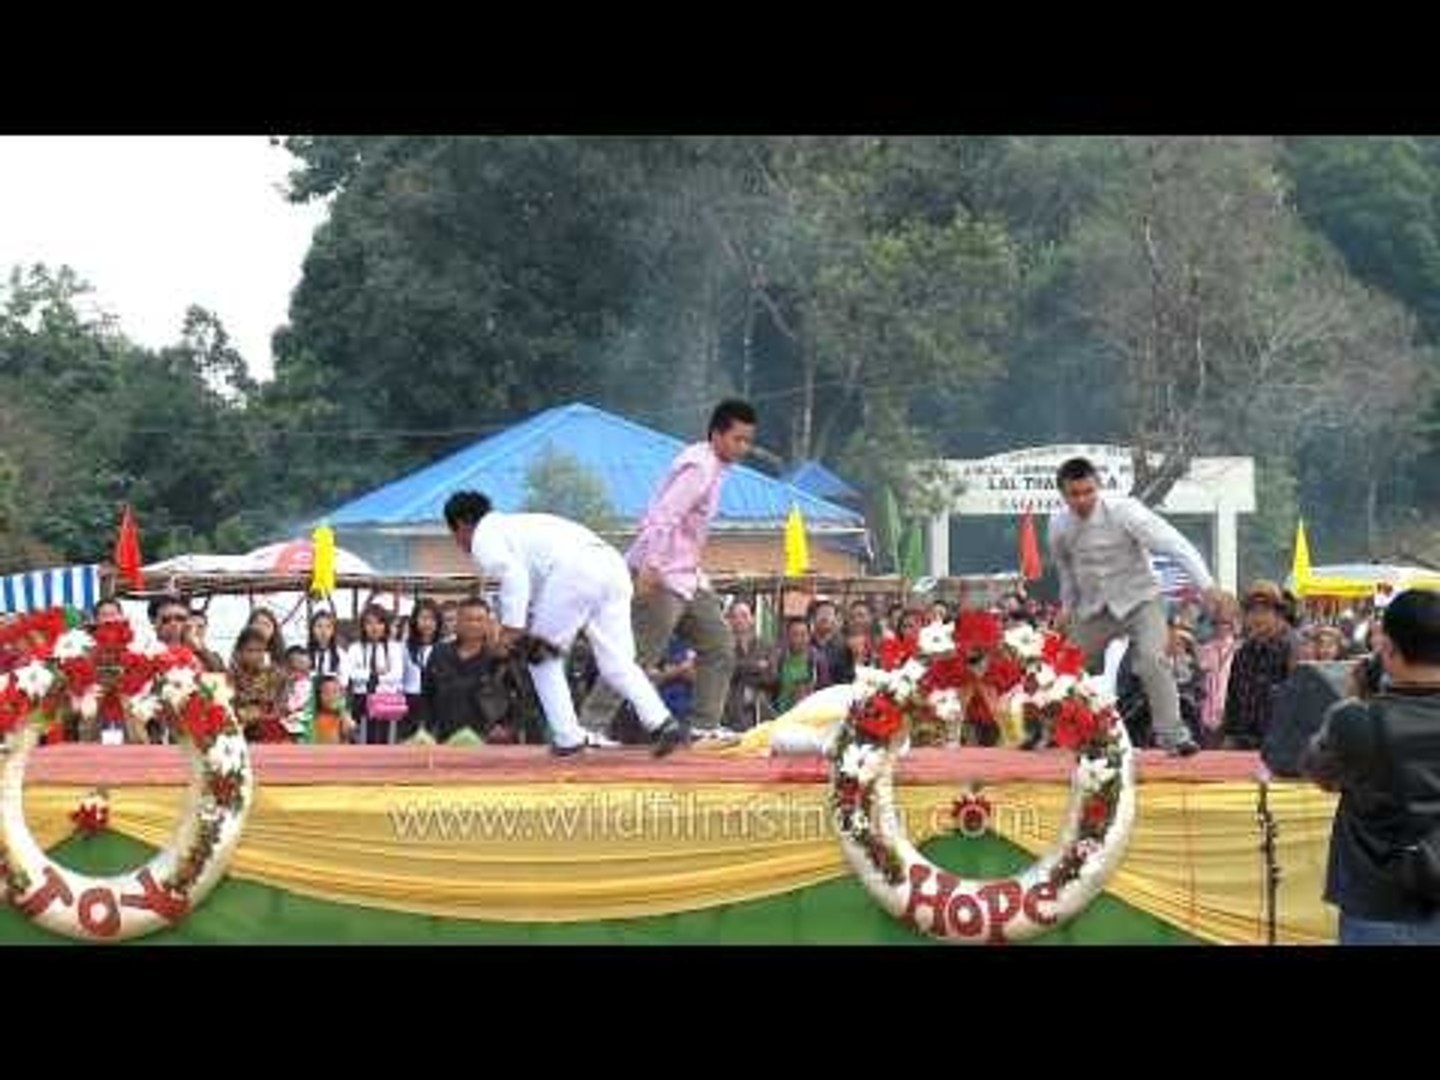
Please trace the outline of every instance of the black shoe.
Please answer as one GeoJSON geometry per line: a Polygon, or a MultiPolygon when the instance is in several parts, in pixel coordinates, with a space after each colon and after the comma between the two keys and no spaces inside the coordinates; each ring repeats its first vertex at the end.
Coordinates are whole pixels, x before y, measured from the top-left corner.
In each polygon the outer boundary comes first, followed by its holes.
{"type": "Polygon", "coordinates": [[[1187,758],[1196,754],[1201,750],[1200,746],[1192,740],[1187,739],[1171,747],[1167,751],[1167,756],[1174,757],[1187,758]]]}
{"type": "Polygon", "coordinates": [[[669,755],[685,740],[685,732],[682,726],[675,718],[671,717],[664,722],[653,734],[652,756],[659,758],[669,755]]]}
{"type": "Polygon", "coordinates": [[[557,757],[567,757],[576,755],[582,753],[586,748],[586,744],[582,742],[571,746],[563,746],[552,744],[550,748],[551,755],[557,757]]]}

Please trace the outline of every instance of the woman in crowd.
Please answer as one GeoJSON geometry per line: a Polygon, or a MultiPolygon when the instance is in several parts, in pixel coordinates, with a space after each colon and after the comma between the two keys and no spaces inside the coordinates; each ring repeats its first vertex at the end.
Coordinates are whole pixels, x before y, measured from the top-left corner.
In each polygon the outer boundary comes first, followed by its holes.
{"type": "Polygon", "coordinates": [[[284,637],[279,621],[269,609],[264,607],[257,607],[252,612],[247,623],[247,628],[255,628],[261,633],[270,665],[279,670],[284,671],[286,649],[284,637]]]}
{"type": "Polygon", "coordinates": [[[407,638],[405,642],[402,689],[406,697],[408,709],[406,717],[398,723],[397,741],[403,741],[411,737],[422,727],[429,729],[422,716],[425,700],[422,694],[423,671],[442,633],[443,617],[439,606],[434,600],[426,598],[417,602],[410,618],[407,638]]]}
{"type": "Polygon", "coordinates": [[[372,696],[384,694],[384,701],[402,693],[406,649],[402,643],[391,639],[391,615],[385,608],[377,604],[370,604],[362,615],[360,639],[351,645],[347,653],[352,699],[351,715],[360,723],[363,741],[369,745],[393,742],[396,717],[371,716],[372,696]]]}

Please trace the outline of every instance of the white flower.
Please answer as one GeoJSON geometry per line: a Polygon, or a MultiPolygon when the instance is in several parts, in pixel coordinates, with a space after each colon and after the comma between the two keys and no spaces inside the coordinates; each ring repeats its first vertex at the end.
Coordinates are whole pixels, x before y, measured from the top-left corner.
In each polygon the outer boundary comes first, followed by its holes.
{"type": "Polygon", "coordinates": [[[871,785],[878,776],[881,766],[881,758],[879,754],[872,751],[867,751],[862,760],[857,778],[862,786],[871,785]]]}
{"type": "Polygon", "coordinates": [[[88,653],[94,647],[94,641],[85,631],[76,629],[68,631],[59,636],[56,641],[53,656],[60,661],[78,658],[88,653]]]}
{"type": "Polygon", "coordinates": [[[1043,689],[1050,687],[1056,682],[1056,676],[1054,670],[1047,664],[1041,664],[1034,674],[1037,686],[1043,689]]]}
{"type": "Polygon", "coordinates": [[[840,771],[844,774],[851,777],[857,776],[863,764],[865,755],[861,747],[857,744],[852,743],[845,750],[840,763],[840,771]]]}
{"type": "Polygon", "coordinates": [[[233,689],[227,676],[220,673],[208,673],[200,676],[200,684],[204,687],[212,701],[228,709],[233,704],[233,689]]]}
{"type": "Polygon", "coordinates": [[[75,708],[85,720],[92,720],[98,715],[99,697],[98,687],[91,686],[82,697],[73,699],[75,708]]]}
{"type": "Polygon", "coordinates": [[[1088,861],[1101,851],[1103,846],[1101,842],[1092,838],[1086,838],[1077,842],[1074,847],[1075,854],[1083,861],[1088,861]]]}
{"type": "Polygon", "coordinates": [[[921,629],[918,639],[918,645],[921,653],[927,655],[942,655],[954,649],[953,625],[941,623],[931,623],[921,629]]]}
{"type": "Polygon", "coordinates": [[[963,706],[959,692],[953,688],[945,688],[930,695],[930,703],[937,716],[948,722],[960,719],[963,713],[963,706]]]}
{"type": "Polygon", "coordinates": [[[890,672],[889,690],[898,703],[904,704],[914,696],[918,683],[926,674],[927,666],[919,660],[912,658],[896,671],[890,672]]]}
{"type": "Polygon", "coordinates": [[[166,683],[185,690],[187,696],[193,691],[197,683],[196,674],[193,669],[186,666],[176,666],[168,669],[165,674],[166,683]]]}
{"type": "Polygon", "coordinates": [[[1076,771],[1076,780],[1081,789],[1089,794],[1100,790],[1116,776],[1116,769],[1104,758],[1093,758],[1085,757],[1080,759],[1076,771]]]}
{"type": "Polygon", "coordinates": [[[1051,692],[1056,701],[1062,701],[1074,691],[1077,685],[1077,679],[1071,675],[1061,675],[1056,677],[1054,683],[1051,687],[1051,692]]]}
{"type": "Polygon", "coordinates": [[[160,700],[150,694],[144,694],[130,699],[128,703],[129,711],[134,718],[143,723],[147,723],[154,718],[159,711],[161,706],[160,700]]]}
{"type": "Polygon", "coordinates": [[[206,755],[211,768],[220,773],[227,774],[238,772],[243,769],[246,758],[243,737],[232,735],[221,735],[216,738],[206,755]]]}
{"type": "Polygon", "coordinates": [[[856,809],[851,816],[851,832],[858,833],[868,831],[870,823],[868,818],[862,810],[856,809]]]}
{"type": "Polygon", "coordinates": [[[1021,624],[1005,631],[1004,638],[1005,644],[1024,659],[1035,659],[1042,655],[1044,640],[1043,635],[1029,624],[1021,624]]]}
{"type": "Polygon", "coordinates": [[[1097,676],[1087,675],[1078,681],[1078,690],[1092,708],[1104,708],[1114,703],[1113,697],[1106,693],[1100,680],[1097,676]]]}
{"type": "Polygon", "coordinates": [[[32,660],[14,673],[16,685],[32,700],[38,700],[44,697],[52,687],[55,680],[53,673],[45,666],[32,660]]]}

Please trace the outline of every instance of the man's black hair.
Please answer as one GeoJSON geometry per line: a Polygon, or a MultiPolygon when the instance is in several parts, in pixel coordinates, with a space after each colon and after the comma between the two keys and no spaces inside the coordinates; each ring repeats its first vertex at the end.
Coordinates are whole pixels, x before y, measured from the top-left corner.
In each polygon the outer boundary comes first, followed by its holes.
{"type": "Polygon", "coordinates": [[[458,491],[451,495],[444,506],[444,514],[447,526],[452,531],[461,524],[476,525],[492,508],[491,502],[485,495],[473,490],[458,491]]]}
{"type": "Polygon", "coordinates": [[[1065,484],[1070,481],[1076,481],[1091,478],[1099,479],[1099,475],[1095,466],[1089,459],[1082,457],[1075,457],[1065,461],[1059,466],[1056,476],[1056,487],[1063,491],[1065,484]]]}
{"type": "Polygon", "coordinates": [[[1400,593],[1391,600],[1384,612],[1382,623],[1384,632],[1404,659],[1413,664],[1440,666],[1440,593],[1427,590],[1410,589],[1400,593]]]}
{"type": "Polygon", "coordinates": [[[726,432],[736,423],[757,424],[757,416],[754,407],[748,402],[738,399],[727,399],[715,407],[710,419],[707,435],[726,432]]]}
{"type": "Polygon", "coordinates": [[[161,611],[168,607],[177,606],[184,608],[189,615],[189,606],[183,598],[174,594],[166,594],[153,598],[148,606],[148,616],[151,622],[155,622],[161,611]]]}

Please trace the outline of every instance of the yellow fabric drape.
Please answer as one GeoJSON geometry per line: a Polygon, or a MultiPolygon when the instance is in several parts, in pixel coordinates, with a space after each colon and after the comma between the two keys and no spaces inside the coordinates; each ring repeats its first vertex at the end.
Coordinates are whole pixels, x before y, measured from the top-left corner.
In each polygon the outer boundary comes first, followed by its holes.
{"type": "MultiPolygon", "coordinates": [[[[477,920],[560,922],[657,915],[773,896],[849,874],[834,838],[823,784],[644,783],[405,786],[277,786],[261,789],[230,871],[237,877],[339,903],[477,920]]],[[[1109,893],[1202,939],[1225,943],[1264,943],[1264,879],[1254,784],[1152,782],[1140,786],[1137,819],[1126,859],[1110,884],[1109,893]]],[[[1278,939],[1285,943],[1333,942],[1336,914],[1320,900],[1334,797],[1303,784],[1277,784],[1271,790],[1280,868],[1278,939]]],[[[1066,784],[1017,782],[988,786],[996,833],[1036,854],[1052,842],[1070,794],[1066,784]]],[[[110,792],[112,827],[150,844],[164,844],[174,828],[182,793],[179,787],[119,787],[110,792]]],[[[56,843],[72,831],[68,816],[89,789],[36,784],[26,790],[28,820],[43,847],[56,843]]],[[[958,791],[943,785],[907,785],[896,792],[912,838],[918,843],[950,828],[949,810],[958,791]]]]}

